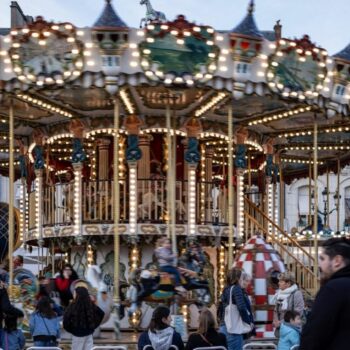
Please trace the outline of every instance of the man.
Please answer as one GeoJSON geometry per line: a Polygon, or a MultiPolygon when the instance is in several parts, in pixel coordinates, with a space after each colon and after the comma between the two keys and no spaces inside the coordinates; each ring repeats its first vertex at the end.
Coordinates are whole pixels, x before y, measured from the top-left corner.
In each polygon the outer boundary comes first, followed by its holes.
{"type": "Polygon", "coordinates": [[[348,350],[350,346],[350,280],[350,240],[345,238],[333,238],[328,240],[323,244],[319,258],[319,264],[321,275],[321,287],[317,295],[308,321],[304,328],[301,338],[300,350],[348,350]]]}

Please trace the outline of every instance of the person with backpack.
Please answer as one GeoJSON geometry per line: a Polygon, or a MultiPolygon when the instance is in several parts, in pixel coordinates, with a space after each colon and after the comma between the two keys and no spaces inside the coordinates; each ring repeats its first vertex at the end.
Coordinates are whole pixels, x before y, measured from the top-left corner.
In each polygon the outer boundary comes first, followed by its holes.
{"type": "Polygon", "coordinates": [[[216,323],[213,314],[206,308],[201,311],[199,318],[199,323],[198,332],[191,334],[188,340],[185,350],[192,350],[199,347],[203,347],[222,346],[227,348],[227,343],[225,335],[217,332],[216,327],[216,323]]]}
{"type": "Polygon", "coordinates": [[[38,301],[37,307],[35,312],[31,315],[29,325],[31,334],[33,338],[34,342],[34,346],[43,347],[54,346],[58,346],[58,340],[60,337],[60,329],[59,318],[52,308],[51,303],[51,299],[45,296],[38,301]]]}
{"type": "Polygon", "coordinates": [[[273,299],[275,304],[274,315],[274,319],[273,323],[275,327],[275,335],[278,339],[281,323],[283,322],[286,311],[295,311],[302,315],[304,311],[304,299],[302,293],[295,282],[295,277],[291,274],[286,272],[279,275],[279,288],[276,293],[273,299]]]}
{"type": "Polygon", "coordinates": [[[74,290],[74,298],[71,304],[67,308],[64,314],[63,321],[63,328],[68,332],[72,334],[72,349],[77,350],[90,350],[93,346],[93,334],[96,328],[98,328],[102,321],[105,313],[98,307],[92,301],[87,288],[80,286],[74,290]]]}
{"type": "Polygon", "coordinates": [[[0,348],[4,350],[20,350],[24,349],[25,343],[25,338],[22,330],[17,328],[17,321],[18,319],[16,315],[12,314],[6,314],[5,319],[5,328],[0,330],[0,348]]]}
{"type": "Polygon", "coordinates": [[[220,332],[226,336],[228,350],[242,350],[243,346],[244,335],[247,335],[254,332],[254,321],[250,302],[245,290],[251,279],[250,276],[241,269],[235,267],[230,270],[227,276],[226,287],[224,288],[218,310],[218,317],[220,321],[220,332]]]}

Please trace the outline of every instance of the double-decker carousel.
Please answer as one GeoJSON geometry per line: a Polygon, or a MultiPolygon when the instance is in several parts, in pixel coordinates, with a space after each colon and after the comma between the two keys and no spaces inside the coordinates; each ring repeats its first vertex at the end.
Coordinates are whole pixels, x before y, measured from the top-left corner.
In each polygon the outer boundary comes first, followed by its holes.
{"type": "MultiPolygon", "coordinates": [[[[113,291],[115,303],[121,302],[120,286],[126,284],[130,289],[131,306],[126,317],[121,320],[121,328],[147,327],[154,302],[173,300],[176,293],[168,276],[161,276],[160,286],[142,298],[138,292],[143,279],[155,273],[157,262],[153,255],[156,240],[165,234],[172,239],[172,249],[182,258],[190,246],[200,248],[203,259],[198,270],[189,268],[184,261],[185,287],[192,291],[175,299],[191,328],[197,324],[198,304],[206,304],[214,308],[225,282],[225,273],[235,259],[254,276],[251,292],[258,322],[262,325],[261,336],[271,329],[271,308],[269,295],[274,291],[269,276],[287,267],[299,275],[307,291],[315,290],[318,279],[312,268],[317,268],[317,199],[314,205],[314,254],[310,253],[297,239],[284,231],[284,183],[311,173],[313,177],[327,169],[338,171],[347,164],[349,157],[350,46],[334,56],[312,42],[307,34],[299,39],[283,39],[281,23],[277,22],[273,31],[259,31],[254,19],[254,2],[250,1],[247,14],[233,30],[218,31],[209,26],[196,24],[182,15],[169,21],[163,13],[154,10],[148,0],[140,1],[148,7],[141,29],[128,27],[117,14],[109,0],[93,27],[77,28],[73,24],[48,22],[41,16],[23,28],[11,28],[9,34],[0,37],[0,122],[1,172],[9,175],[9,205],[1,219],[3,247],[11,256],[16,244],[44,247],[55,275],[58,256],[72,264],[82,277],[90,265],[99,265],[104,283],[113,291]],[[14,180],[21,181],[18,218],[14,219],[14,180]],[[247,242],[240,256],[236,249],[247,242]],[[140,276],[140,269],[150,272],[140,276]]],[[[10,285],[15,279],[13,267],[10,262],[10,285]]],[[[313,181],[315,192],[317,198],[317,181],[313,181]]]]}

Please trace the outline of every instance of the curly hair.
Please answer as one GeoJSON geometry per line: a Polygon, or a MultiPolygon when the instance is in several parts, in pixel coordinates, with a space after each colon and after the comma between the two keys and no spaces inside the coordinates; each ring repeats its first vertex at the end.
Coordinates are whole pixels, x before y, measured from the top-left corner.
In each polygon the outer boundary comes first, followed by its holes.
{"type": "Polygon", "coordinates": [[[94,315],[95,315],[94,310],[95,307],[91,299],[87,289],[83,287],[77,287],[75,290],[76,296],[72,303],[68,306],[65,313],[65,317],[70,318],[72,324],[74,328],[93,329],[95,328],[96,323],[94,315]]]}

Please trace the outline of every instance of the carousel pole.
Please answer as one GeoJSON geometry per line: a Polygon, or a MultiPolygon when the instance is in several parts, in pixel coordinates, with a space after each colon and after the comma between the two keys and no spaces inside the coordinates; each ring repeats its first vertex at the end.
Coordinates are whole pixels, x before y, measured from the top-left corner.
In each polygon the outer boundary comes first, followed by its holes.
{"type": "Polygon", "coordinates": [[[8,211],[9,219],[9,243],[8,247],[9,269],[9,278],[10,294],[10,298],[12,295],[12,290],[11,288],[13,284],[14,271],[13,264],[13,257],[12,257],[14,249],[14,116],[13,101],[11,98],[10,102],[9,113],[9,213],[8,211]]]}
{"type": "Polygon", "coordinates": [[[327,199],[327,205],[326,220],[326,224],[329,228],[330,225],[330,223],[329,208],[330,208],[329,203],[329,189],[330,191],[329,184],[329,168],[327,164],[326,175],[326,184],[327,192],[327,196],[326,201],[327,199]]]}
{"type": "Polygon", "coordinates": [[[280,187],[279,206],[280,210],[279,223],[280,227],[284,230],[284,226],[285,210],[285,187],[283,173],[282,162],[280,162],[279,165],[279,175],[280,179],[279,183],[280,187]]]}
{"type": "Polygon", "coordinates": [[[171,172],[172,164],[171,159],[172,151],[171,142],[172,144],[171,131],[171,114],[169,102],[168,98],[166,105],[166,117],[167,139],[168,156],[167,161],[167,205],[166,205],[168,217],[167,219],[168,227],[167,234],[169,238],[172,236],[171,228],[171,194],[172,188],[171,183],[172,179],[171,172]]]}
{"type": "Polygon", "coordinates": [[[340,173],[341,169],[340,164],[340,160],[338,157],[337,162],[337,232],[339,232],[340,228],[340,213],[339,209],[340,203],[340,173]]]}
{"type": "Polygon", "coordinates": [[[228,245],[229,243],[228,252],[228,268],[231,269],[233,262],[233,233],[234,235],[233,228],[233,187],[233,153],[232,149],[233,145],[233,120],[232,101],[230,100],[228,107],[228,223],[229,227],[228,234],[228,245]]]}
{"type": "Polygon", "coordinates": [[[114,140],[113,151],[114,149],[113,158],[113,195],[114,204],[113,202],[114,212],[114,283],[113,298],[116,312],[115,333],[117,339],[120,339],[119,316],[120,295],[119,290],[119,266],[120,256],[119,225],[120,207],[120,203],[119,174],[118,170],[119,154],[119,110],[119,99],[116,97],[114,100],[114,140]]]}
{"type": "Polygon", "coordinates": [[[311,182],[312,178],[312,169],[311,154],[310,152],[309,159],[309,184],[308,188],[309,200],[308,221],[308,225],[311,225],[311,216],[312,216],[311,212],[312,200],[311,202],[312,184],[311,182]]]}
{"type": "Polygon", "coordinates": [[[315,116],[314,127],[314,151],[313,155],[314,177],[314,216],[313,220],[314,242],[314,255],[315,253],[314,260],[314,288],[315,296],[318,288],[318,186],[317,182],[318,174],[318,166],[317,162],[318,158],[318,134],[317,121],[315,116]]]}

